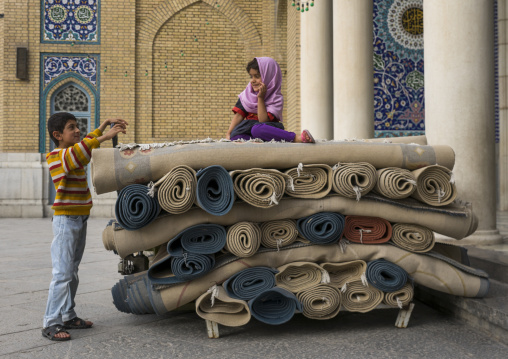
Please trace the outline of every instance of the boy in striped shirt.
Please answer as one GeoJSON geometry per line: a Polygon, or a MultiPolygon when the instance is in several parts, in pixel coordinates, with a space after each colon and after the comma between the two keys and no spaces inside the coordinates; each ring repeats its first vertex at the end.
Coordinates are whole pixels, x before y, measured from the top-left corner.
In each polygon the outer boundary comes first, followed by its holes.
{"type": "Polygon", "coordinates": [[[74,310],[75,304],[74,299],[79,281],[78,276],[78,267],[84,252],[86,237],[87,220],[92,206],[92,200],[87,181],[85,167],[91,160],[92,150],[99,147],[101,142],[111,139],[119,133],[126,133],[127,122],[121,119],[109,120],[104,121],[96,130],[89,134],[80,142],[80,133],[75,116],[69,113],[61,112],[53,115],[49,118],[47,127],[51,139],[57,147],[46,156],[54,186],[56,190],[56,197],[52,208],[54,212],[53,221],[53,231],[54,237],[51,245],[52,269],[53,278],[50,284],[47,305],[43,323],[42,335],[51,340],[62,341],[71,339],[70,334],[64,329],[81,329],[90,328],[94,323],[78,318],[74,310]],[[106,127],[114,123],[114,125],[107,133],[103,134],[106,127]]]}

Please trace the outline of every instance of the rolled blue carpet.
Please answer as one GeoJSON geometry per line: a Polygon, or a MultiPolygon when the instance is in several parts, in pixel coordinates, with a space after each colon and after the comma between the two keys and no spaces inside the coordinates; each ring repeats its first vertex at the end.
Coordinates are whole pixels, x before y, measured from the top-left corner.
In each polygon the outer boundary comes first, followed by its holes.
{"type": "Polygon", "coordinates": [[[341,238],[344,230],[345,222],[345,218],[341,213],[327,212],[321,212],[310,216],[301,218],[297,220],[297,227],[299,232],[302,237],[316,244],[329,244],[338,242],[341,238]]]}
{"type": "Polygon", "coordinates": [[[251,267],[253,268],[248,268],[241,271],[232,276],[223,283],[223,286],[226,292],[231,298],[244,300],[247,301],[253,298],[259,294],[271,288],[275,287],[275,274],[279,272],[276,269],[267,267],[251,267]]]}
{"type": "Polygon", "coordinates": [[[233,181],[228,171],[227,171],[221,166],[217,165],[213,165],[200,170],[196,174],[198,179],[197,182],[196,197],[198,204],[202,209],[211,214],[216,216],[220,216],[224,215],[230,211],[233,205],[235,197],[233,181]]]}
{"type": "Polygon", "coordinates": [[[147,225],[157,218],[161,210],[160,206],[156,197],[152,198],[147,193],[148,190],[146,186],[138,184],[133,184],[122,189],[119,194],[115,206],[115,215],[118,222],[124,229],[131,230],[137,230],[147,225]]]}
{"type": "Polygon", "coordinates": [[[223,249],[226,243],[227,234],[226,230],[223,226],[216,224],[199,224],[188,228],[181,232],[175,237],[168,242],[167,249],[168,253],[173,257],[182,257],[184,252],[187,252],[195,254],[211,254],[216,253],[223,249]]]}
{"type": "Polygon", "coordinates": [[[392,292],[401,289],[406,283],[408,279],[408,274],[404,269],[393,263],[381,258],[367,263],[366,275],[368,282],[378,289],[384,292],[392,292]]]}
{"type": "Polygon", "coordinates": [[[159,285],[180,283],[195,279],[209,272],[215,265],[215,257],[213,254],[209,255],[196,254],[188,253],[184,253],[183,257],[175,257],[167,256],[167,258],[156,263],[148,269],[148,279],[153,284],[161,284],[159,285]]]}
{"type": "Polygon", "coordinates": [[[113,303],[118,310],[125,313],[132,313],[127,302],[127,283],[125,279],[121,279],[112,287],[111,291],[113,299],[113,303]]]}
{"type": "Polygon", "coordinates": [[[111,290],[114,305],[121,312],[132,314],[151,314],[155,313],[154,309],[151,303],[149,293],[151,290],[151,285],[147,278],[146,272],[127,276],[126,276],[113,286],[111,290]]]}
{"type": "Polygon", "coordinates": [[[252,316],[264,323],[274,325],[279,325],[288,322],[293,317],[295,310],[302,311],[302,306],[293,293],[278,287],[274,287],[259,294],[248,302],[249,307],[251,311],[252,316]]]}

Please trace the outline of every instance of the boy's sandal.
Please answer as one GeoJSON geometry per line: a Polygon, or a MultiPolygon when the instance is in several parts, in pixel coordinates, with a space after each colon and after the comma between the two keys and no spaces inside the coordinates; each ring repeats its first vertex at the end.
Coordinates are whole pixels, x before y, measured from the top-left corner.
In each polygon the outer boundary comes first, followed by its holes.
{"type": "Polygon", "coordinates": [[[75,317],[74,319],[64,322],[64,327],[67,329],[84,329],[91,328],[93,324],[91,325],[87,324],[86,321],[78,317],[75,317]]]}
{"type": "Polygon", "coordinates": [[[301,139],[303,143],[315,143],[315,141],[313,137],[308,130],[303,130],[301,134],[301,139]],[[306,137],[307,134],[308,140],[306,137]]]}
{"type": "Polygon", "coordinates": [[[42,335],[50,340],[55,341],[66,341],[71,339],[70,335],[67,337],[57,337],[55,336],[59,333],[64,333],[69,334],[65,329],[65,327],[61,325],[56,324],[42,329],[42,335]]]}

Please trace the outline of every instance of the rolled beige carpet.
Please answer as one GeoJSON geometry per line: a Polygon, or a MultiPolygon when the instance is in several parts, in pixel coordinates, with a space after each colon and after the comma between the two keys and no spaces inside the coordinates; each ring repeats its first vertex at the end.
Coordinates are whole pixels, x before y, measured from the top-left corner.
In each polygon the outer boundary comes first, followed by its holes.
{"type": "Polygon", "coordinates": [[[240,222],[231,226],[227,231],[227,235],[225,249],[238,257],[249,257],[255,254],[258,250],[261,244],[261,231],[259,226],[257,223],[247,222],[240,222]]]}
{"type": "Polygon", "coordinates": [[[401,308],[408,305],[412,300],[414,295],[414,291],[413,284],[408,281],[402,288],[398,290],[393,292],[385,293],[384,296],[383,303],[384,303],[390,306],[397,306],[401,308]]]}
{"type": "Polygon", "coordinates": [[[196,313],[203,319],[212,321],[225,326],[236,327],[247,324],[251,318],[251,314],[247,302],[229,297],[222,286],[214,286],[202,295],[196,300],[196,313]]]}
{"type": "Polygon", "coordinates": [[[302,303],[303,309],[303,315],[308,318],[313,319],[324,320],[334,318],[339,313],[341,302],[341,293],[339,289],[327,284],[319,284],[317,285],[297,293],[297,299],[302,303]]]}
{"type": "Polygon", "coordinates": [[[434,232],[425,227],[413,224],[396,223],[392,227],[392,242],[399,247],[412,252],[422,253],[430,251],[434,247],[435,241],[434,232]]]}
{"type": "Polygon", "coordinates": [[[360,281],[353,281],[355,282],[348,283],[346,291],[342,293],[342,304],[345,309],[351,312],[359,312],[363,313],[368,312],[376,308],[384,300],[384,293],[372,286],[366,286],[360,281]]]}
{"type": "Polygon", "coordinates": [[[287,246],[293,243],[298,237],[298,232],[295,221],[291,219],[284,219],[280,220],[276,220],[272,221],[264,222],[260,224],[261,234],[261,243],[264,247],[269,248],[282,248],[287,246]]]}
{"type": "Polygon", "coordinates": [[[358,163],[338,163],[333,169],[333,175],[332,179],[333,191],[347,198],[354,198],[358,200],[373,189],[376,183],[377,178],[376,169],[372,164],[365,162],[360,162],[358,163]]]}
{"type": "Polygon", "coordinates": [[[346,216],[346,221],[344,231],[344,237],[352,242],[366,244],[380,244],[389,241],[392,236],[392,226],[387,220],[378,217],[356,216],[346,216]]]}
{"type": "Polygon", "coordinates": [[[400,200],[392,200],[370,193],[359,201],[331,194],[324,198],[314,200],[310,199],[284,198],[278,206],[267,209],[262,209],[243,203],[235,203],[231,211],[223,216],[214,216],[199,208],[193,208],[187,212],[177,216],[169,215],[160,217],[145,227],[135,231],[124,230],[114,222],[103,231],[103,242],[106,250],[116,250],[121,257],[143,250],[153,248],[166,242],[188,227],[198,224],[207,223],[212,223],[229,226],[242,221],[261,222],[282,219],[296,219],[322,212],[337,212],[346,215],[378,216],[381,212],[386,220],[395,223],[415,223],[426,227],[438,233],[457,239],[463,238],[471,234],[476,230],[478,222],[470,204],[453,203],[445,207],[437,207],[429,206],[411,198],[400,200]]]}
{"type": "Polygon", "coordinates": [[[91,165],[91,180],[97,194],[119,190],[132,183],[147,183],[151,181],[157,181],[176,166],[186,165],[196,170],[212,165],[220,165],[229,171],[253,168],[271,168],[281,170],[295,167],[302,163],[312,164],[317,163],[332,166],[338,163],[370,162],[375,168],[398,167],[412,170],[438,163],[451,169],[455,162],[454,151],[448,146],[432,146],[376,142],[370,143],[358,141],[327,142],[317,142],[311,146],[307,144],[290,143],[222,142],[166,145],[161,143],[162,148],[150,145],[124,150],[106,148],[93,150],[91,165]]]}
{"type": "Polygon", "coordinates": [[[289,177],[278,170],[270,169],[253,168],[246,170],[236,170],[230,172],[234,185],[234,190],[238,197],[252,205],[261,208],[269,208],[278,204],[284,194],[286,183],[289,177]]]}
{"type": "Polygon", "coordinates": [[[437,165],[433,165],[413,171],[417,184],[416,190],[412,195],[412,197],[432,206],[444,206],[449,204],[455,200],[457,193],[452,171],[443,166],[437,165]]]}
{"type": "Polygon", "coordinates": [[[375,187],[373,189],[376,193],[392,199],[400,199],[409,197],[416,189],[416,180],[412,172],[406,169],[391,167],[377,170],[377,179],[375,187]]]}
{"type": "Polygon", "coordinates": [[[293,262],[277,268],[280,272],[275,275],[276,285],[294,293],[297,293],[321,283],[322,282],[324,269],[317,264],[312,262],[293,262]]]}
{"type": "Polygon", "coordinates": [[[196,186],[197,184],[196,173],[192,168],[182,165],[174,168],[153,185],[161,208],[167,212],[173,214],[180,214],[190,210],[196,199],[196,186]]]}
{"type": "Polygon", "coordinates": [[[354,260],[354,261],[339,263],[321,263],[320,266],[325,269],[328,273],[330,278],[330,285],[338,288],[342,288],[346,283],[361,280],[365,273],[367,266],[366,262],[362,260],[354,260]]]}
{"type": "Polygon", "coordinates": [[[286,194],[299,198],[321,198],[326,196],[332,189],[332,169],[330,166],[323,164],[318,164],[304,165],[300,163],[298,167],[288,170],[284,173],[290,177],[288,186],[286,188],[286,194]]]}

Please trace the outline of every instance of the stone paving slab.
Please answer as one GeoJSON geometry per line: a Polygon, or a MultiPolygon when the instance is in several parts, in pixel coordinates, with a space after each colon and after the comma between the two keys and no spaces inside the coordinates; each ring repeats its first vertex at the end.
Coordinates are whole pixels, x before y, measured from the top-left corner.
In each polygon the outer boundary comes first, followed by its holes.
{"type": "Polygon", "coordinates": [[[176,311],[163,316],[150,315],[138,316],[118,312],[112,303],[110,289],[122,276],[116,273],[118,257],[103,249],[101,235],[108,219],[91,218],[89,223],[86,250],[80,270],[80,285],[76,299],[78,315],[95,322],[93,329],[71,331],[73,340],[60,343],[52,342],[42,337],[40,332],[51,274],[49,247],[52,237],[50,219],[0,219],[0,251],[1,255],[0,263],[0,357],[13,358],[68,358],[72,357],[95,358],[280,358],[436,358],[507,358],[508,347],[476,331],[470,327],[417,301],[408,329],[394,328],[397,309],[376,310],[365,314],[342,312],[334,319],[325,321],[310,320],[298,314],[288,323],[278,326],[268,326],[253,319],[246,326],[235,328],[220,327],[221,338],[213,340],[207,338],[205,323],[192,311],[176,311]]]}

